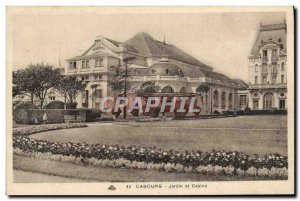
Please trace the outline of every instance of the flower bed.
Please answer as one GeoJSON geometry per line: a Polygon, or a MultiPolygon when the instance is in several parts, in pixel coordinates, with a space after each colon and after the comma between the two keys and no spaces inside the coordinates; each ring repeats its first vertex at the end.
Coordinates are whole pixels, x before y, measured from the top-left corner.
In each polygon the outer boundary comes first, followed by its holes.
{"type": "Polygon", "coordinates": [[[13,128],[13,135],[28,135],[36,133],[48,131],[53,130],[64,129],[75,128],[86,127],[88,126],[84,124],[74,123],[66,123],[62,124],[49,124],[41,125],[26,127],[13,128]]]}
{"type": "Polygon", "coordinates": [[[118,167],[140,169],[151,169],[172,172],[193,172],[203,174],[245,175],[250,176],[256,176],[278,178],[287,178],[288,170],[288,166],[287,157],[276,154],[267,155],[263,157],[256,156],[252,157],[243,153],[234,151],[233,152],[217,151],[203,153],[199,151],[195,152],[191,152],[187,151],[182,153],[177,151],[170,150],[166,151],[152,147],[145,147],[133,146],[127,147],[115,145],[101,145],[99,144],[89,145],[85,143],[63,143],[51,142],[44,140],[36,140],[20,135],[13,135],[13,145],[15,153],[38,158],[71,162],[75,162],[110,167],[118,167]]]}

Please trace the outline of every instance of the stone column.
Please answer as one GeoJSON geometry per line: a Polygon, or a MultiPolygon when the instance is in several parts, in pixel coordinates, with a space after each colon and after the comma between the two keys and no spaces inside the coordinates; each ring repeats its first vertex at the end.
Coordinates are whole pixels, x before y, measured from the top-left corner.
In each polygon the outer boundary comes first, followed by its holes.
{"type": "Polygon", "coordinates": [[[258,108],[259,110],[263,110],[263,94],[260,94],[260,96],[258,108]]]}
{"type": "Polygon", "coordinates": [[[220,88],[218,91],[218,107],[219,113],[221,111],[222,97],[222,92],[220,88]]]}
{"type": "Polygon", "coordinates": [[[249,94],[249,96],[247,96],[248,101],[248,105],[251,110],[253,110],[254,104],[253,106],[253,101],[252,94],[249,94]]]}

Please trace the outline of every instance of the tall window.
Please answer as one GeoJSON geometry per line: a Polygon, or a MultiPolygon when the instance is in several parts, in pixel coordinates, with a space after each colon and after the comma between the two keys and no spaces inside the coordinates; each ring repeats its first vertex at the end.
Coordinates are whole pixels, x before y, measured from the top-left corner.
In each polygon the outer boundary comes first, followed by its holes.
{"type": "Polygon", "coordinates": [[[284,100],[279,100],[279,109],[281,110],[285,110],[285,100],[283,99],[284,100]]]}
{"type": "Polygon", "coordinates": [[[166,69],[166,73],[168,76],[169,73],[169,69],[166,69]]]}
{"type": "Polygon", "coordinates": [[[240,106],[241,108],[245,108],[247,105],[247,96],[245,95],[240,95],[240,106]]]}
{"type": "Polygon", "coordinates": [[[103,59],[96,59],[95,62],[95,66],[98,67],[103,67],[103,59]]]}
{"type": "Polygon", "coordinates": [[[221,98],[221,107],[223,110],[226,106],[226,94],[227,93],[223,92],[221,98]]]}
{"type": "Polygon", "coordinates": [[[69,64],[69,68],[76,68],[76,61],[70,61],[69,64]]]}
{"type": "Polygon", "coordinates": [[[281,71],[285,71],[285,66],[284,61],[281,65],[281,71]]]}
{"type": "Polygon", "coordinates": [[[277,65],[278,64],[274,63],[272,65],[272,73],[277,73],[277,65]]]}
{"type": "Polygon", "coordinates": [[[232,98],[233,100],[232,95],[232,93],[229,93],[228,98],[228,109],[232,109],[233,107],[233,103],[232,98]]]}
{"type": "Polygon", "coordinates": [[[255,84],[258,84],[258,76],[255,76],[255,84]]]}
{"type": "Polygon", "coordinates": [[[284,83],[284,75],[281,75],[281,83],[284,83]]]}
{"type": "Polygon", "coordinates": [[[254,110],[258,110],[258,104],[259,104],[258,100],[253,100],[253,108],[254,110]]]}
{"type": "Polygon", "coordinates": [[[263,50],[263,57],[267,57],[267,50],[263,50]]]}
{"type": "Polygon", "coordinates": [[[255,67],[255,72],[258,72],[258,64],[256,64],[255,67]]]}
{"type": "Polygon", "coordinates": [[[276,84],[277,78],[277,76],[272,76],[272,84],[276,84]]]}
{"type": "Polygon", "coordinates": [[[213,107],[218,107],[219,105],[219,96],[218,91],[214,91],[213,96],[213,107]]]}
{"type": "Polygon", "coordinates": [[[263,100],[264,106],[264,110],[271,110],[273,106],[273,101],[274,103],[273,99],[273,95],[271,93],[267,93],[264,97],[263,100]]]}
{"type": "Polygon", "coordinates": [[[277,49],[272,49],[272,57],[278,56],[277,55],[277,49]]]}
{"type": "Polygon", "coordinates": [[[263,84],[267,84],[267,76],[262,76],[262,80],[263,84]]]}
{"type": "Polygon", "coordinates": [[[85,67],[89,67],[89,61],[88,60],[84,60],[83,59],[82,64],[83,69],[85,67]]]}
{"type": "Polygon", "coordinates": [[[267,55],[268,57],[267,50],[263,50],[263,59],[262,57],[263,62],[267,62],[268,60],[267,55]]]}
{"type": "Polygon", "coordinates": [[[264,64],[262,66],[262,73],[264,74],[268,74],[268,71],[267,66],[268,65],[264,64]]]}
{"type": "Polygon", "coordinates": [[[88,90],[83,90],[82,93],[82,104],[83,108],[88,108],[88,96],[89,98],[88,90]]]}

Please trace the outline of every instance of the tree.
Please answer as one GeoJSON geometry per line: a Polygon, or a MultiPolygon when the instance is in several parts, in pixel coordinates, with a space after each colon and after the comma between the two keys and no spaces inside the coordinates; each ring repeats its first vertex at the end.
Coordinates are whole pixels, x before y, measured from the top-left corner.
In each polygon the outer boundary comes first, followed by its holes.
{"type": "Polygon", "coordinates": [[[33,96],[39,97],[40,101],[40,108],[42,108],[44,103],[44,101],[50,89],[56,86],[61,78],[60,71],[58,68],[54,68],[51,65],[42,63],[38,63],[36,64],[30,64],[26,69],[18,70],[13,73],[13,82],[14,86],[18,88],[19,91],[25,94],[27,93],[30,94],[31,98],[31,102],[33,103],[33,96]]]}
{"type": "Polygon", "coordinates": [[[202,84],[198,86],[196,90],[196,92],[201,94],[202,95],[208,92],[210,88],[209,85],[205,84],[202,84]]]}
{"type": "Polygon", "coordinates": [[[125,91],[125,82],[126,84],[126,90],[128,90],[130,89],[130,85],[127,80],[125,80],[126,75],[126,71],[121,69],[120,65],[119,67],[116,68],[116,72],[112,75],[108,81],[108,83],[111,88],[111,90],[115,92],[115,95],[123,95],[125,91]]]}
{"type": "Polygon", "coordinates": [[[62,76],[58,83],[59,84],[55,87],[64,98],[65,108],[66,109],[67,102],[71,108],[73,104],[74,106],[74,102],[81,91],[85,89],[87,85],[88,84],[84,82],[77,79],[75,74],[72,76],[62,76]]]}
{"type": "Polygon", "coordinates": [[[141,97],[146,95],[150,95],[154,93],[156,93],[160,91],[160,87],[159,86],[154,83],[156,82],[150,81],[146,81],[148,82],[144,82],[136,92],[135,92],[137,96],[141,97]]]}
{"type": "Polygon", "coordinates": [[[21,70],[14,71],[13,74],[13,89],[12,87],[13,93],[13,97],[15,97],[17,95],[25,95],[30,96],[31,103],[33,104],[34,93],[36,86],[36,82],[32,79],[30,78],[33,78],[29,76],[29,70],[27,69],[19,69],[21,70]]]}

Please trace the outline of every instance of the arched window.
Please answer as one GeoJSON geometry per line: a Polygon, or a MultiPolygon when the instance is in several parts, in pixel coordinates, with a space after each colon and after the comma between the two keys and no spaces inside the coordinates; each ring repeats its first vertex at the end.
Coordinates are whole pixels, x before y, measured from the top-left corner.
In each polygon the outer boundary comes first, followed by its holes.
{"type": "Polygon", "coordinates": [[[219,105],[219,96],[218,91],[214,91],[213,96],[213,107],[218,107],[219,105]]]}
{"type": "Polygon", "coordinates": [[[271,110],[273,106],[274,100],[273,102],[273,97],[272,93],[267,93],[266,95],[265,93],[263,100],[263,104],[264,110],[271,110]]]}
{"type": "Polygon", "coordinates": [[[255,72],[258,72],[258,64],[256,64],[255,67],[255,72]]]}
{"type": "Polygon", "coordinates": [[[183,87],[180,89],[180,93],[186,93],[186,89],[187,88],[183,87]]]}
{"type": "Polygon", "coordinates": [[[224,109],[226,106],[226,94],[227,93],[223,92],[221,98],[221,107],[224,109]]]}
{"type": "Polygon", "coordinates": [[[232,97],[232,93],[229,93],[228,98],[228,109],[232,109],[233,107],[232,108],[233,104],[232,99],[233,99],[232,97]]]}
{"type": "Polygon", "coordinates": [[[163,93],[174,93],[174,89],[173,88],[169,86],[165,86],[161,91],[163,93]]]}
{"type": "Polygon", "coordinates": [[[284,61],[281,65],[281,71],[285,71],[285,66],[284,61]]]}
{"type": "Polygon", "coordinates": [[[169,69],[166,69],[166,73],[168,76],[169,73],[169,69]]]}
{"type": "Polygon", "coordinates": [[[278,64],[274,63],[272,65],[272,73],[274,74],[275,73],[276,75],[277,71],[277,65],[278,64]]]}

